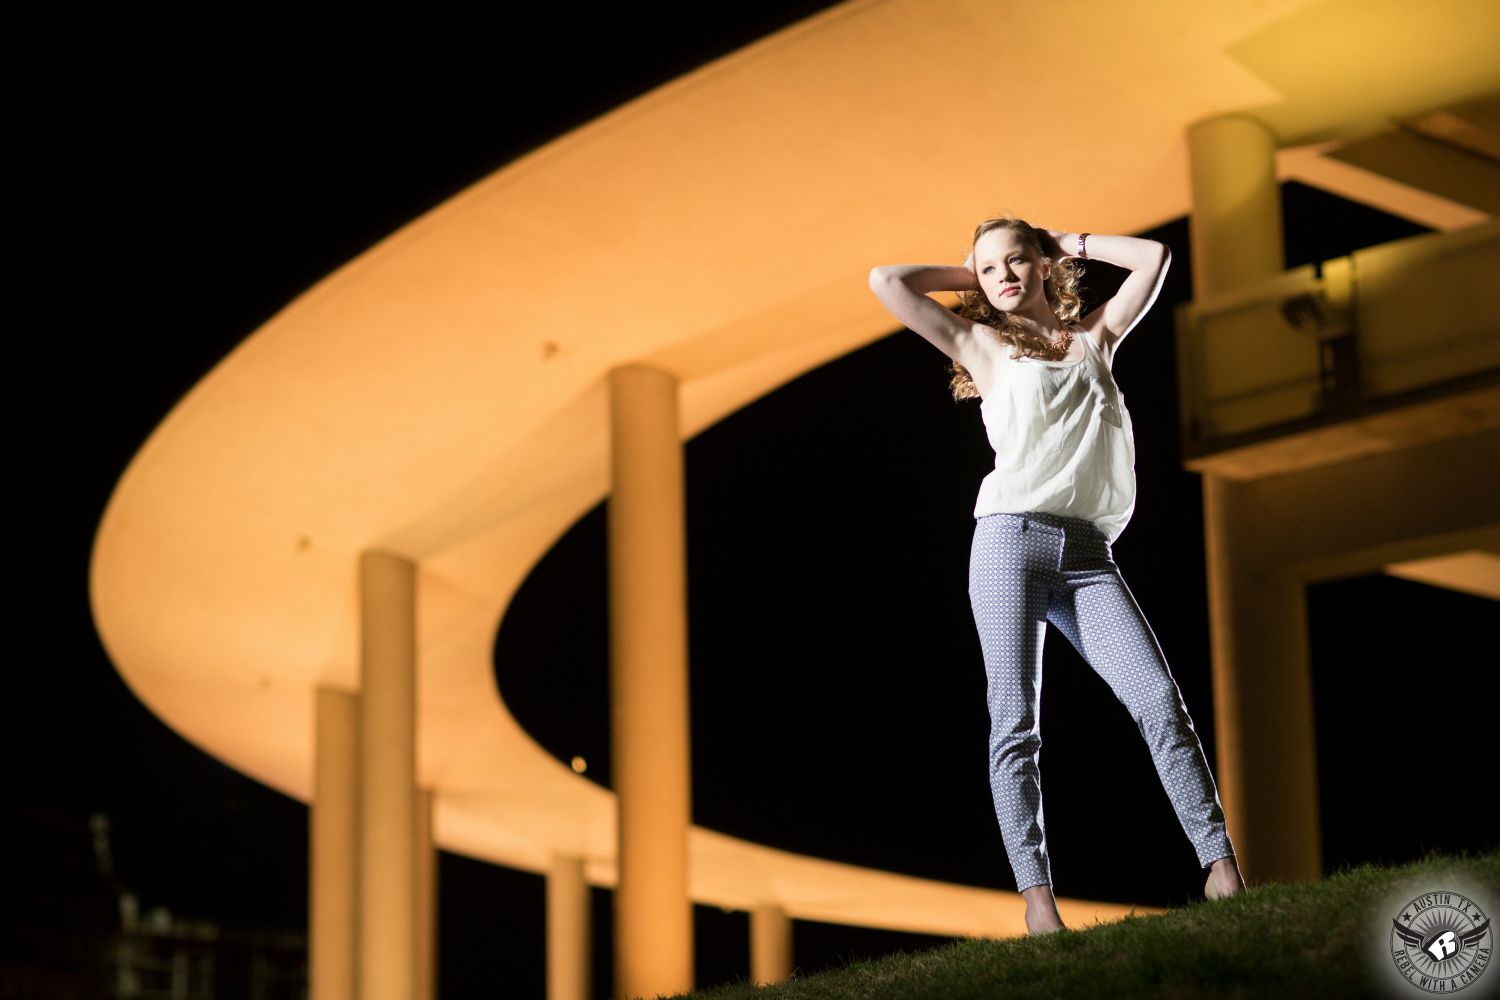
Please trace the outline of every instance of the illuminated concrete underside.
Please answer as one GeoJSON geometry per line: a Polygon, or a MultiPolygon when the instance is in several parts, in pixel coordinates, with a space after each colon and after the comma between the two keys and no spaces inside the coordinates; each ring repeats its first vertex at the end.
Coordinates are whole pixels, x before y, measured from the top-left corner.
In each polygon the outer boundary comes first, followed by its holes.
{"type": "MultiPolygon", "coordinates": [[[[1189,212],[1185,128],[1196,119],[1244,110],[1300,151],[1289,173],[1316,174],[1318,148],[1387,131],[1391,122],[1492,89],[1496,7],[1485,3],[1242,1],[1111,5],[1075,0],[1038,5],[892,0],[835,7],[661,87],[507,166],[391,236],[304,293],[227,356],[162,422],[123,474],[97,533],[90,582],[94,613],[109,653],[135,694],[187,740],[253,777],[304,801],[311,795],[314,688],[358,686],[356,568],[360,551],[384,548],[419,562],[419,785],[435,790],[435,841],[442,848],[541,874],[554,854],[583,854],[590,883],[615,884],[613,797],[548,755],[515,722],[496,692],[490,658],[496,629],[513,592],[534,564],[608,489],[605,372],[626,361],[657,365],[681,379],[682,433],[688,438],[794,377],[890,333],[890,318],[866,287],[874,263],[960,261],[975,220],[1005,209],[1055,228],[1132,234],[1189,212]]],[[[692,898],[732,908],[778,901],[792,917],[951,935],[1023,932],[1016,896],[799,857],[695,827],[690,841],[692,898]]],[[[1367,177],[1371,203],[1403,203],[1445,224],[1462,225],[1464,211],[1432,197],[1403,200],[1387,178],[1367,177]]],[[[1062,899],[1070,924],[1115,918],[1128,908],[1062,899]]],[[[1360,197],[1362,171],[1330,167],[1346,196],[1360,197]]],[[[1133,393],[1175,391],[1168,374],[1133,393]]]]}

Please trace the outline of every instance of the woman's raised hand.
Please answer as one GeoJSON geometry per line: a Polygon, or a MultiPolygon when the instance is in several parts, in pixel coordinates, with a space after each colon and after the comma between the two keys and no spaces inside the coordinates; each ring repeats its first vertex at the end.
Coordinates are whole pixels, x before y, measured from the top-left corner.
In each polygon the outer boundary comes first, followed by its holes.
{"type": "Polygon", "coordinates": [[[959,290],[976,291],[980,290],[982,286],[974,267],[973,253],[972,249],[966,257],[962,266],[968,271],[971,277],[971,283],[968,289],[961,289],[959,290]]]}
{"type": "Polygon", "coordinates": [[[1046,229],[1041,231],[1046,235],[1044,241],[1047,245],[1044,248],[1049,256],[1056,262],[1075,255],[1069,254],[1062,248],[1061,239],[1067,232],[1046,229]]]}

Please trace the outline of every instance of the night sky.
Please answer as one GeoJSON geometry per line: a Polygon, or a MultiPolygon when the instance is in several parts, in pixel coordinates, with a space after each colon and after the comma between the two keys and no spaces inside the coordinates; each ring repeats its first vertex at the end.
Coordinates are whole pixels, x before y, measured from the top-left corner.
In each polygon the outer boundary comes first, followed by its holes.
{"type": "MultiPolygon", "coordinates": [[[[94,900],[97,927],[111,920],[110,885],[97,873],[87,817],[107,813],[117,881],[150,906],[231,926],[306,931],[308,809],[196,750],[139,704],[105,657],[88,610],[86,573],[94,532],[116,480],[152,430],[198,379],[292,298],[385,235],[529,150],[668,80],[827,5],[758,3],[694,8],[693,20],[627,7],[537,9],[551,30],[523,32],[415,11],[348,19],[310,10],[104,11],[53,17],[11,37],[20,69],[19,279],[7,415],[19,592],[2,718],[12,779],[5,799],[0,962],[59,963],[88,936],[81,900],[94,900]]],[[[913,332],[893,333],[756,401],[686,444],[694,822],[735,836],[831,859],[998,889],[1013,889],[987,783],[984,669],[966,592],[974,497],[991,460],[975,401],[955,403],[947,393],[946,359],[913,332]]],[[[1481,711],[1493,692],[1493,601],[1373,575],[1319,584],[1308,591],[1326,872],[1357,862],[1413,860],[1425,851],[1492,848],[1497,834],[1464,808],[1427,808],[1431,776],[1414,740],[1438,719],[1446,732],[1485,731],[1481,711]],[[1437,675],[1465,696],[1425,695],[1437,675]]],[[[1165,906],[1197,898],[1203,879],[1132,720],[1056,629],[1045,647],[1042,770],[1056,893],[1165,906]]],[[[1141,235],[1168,243],[1175,261],[1156,306],[1123,344],[1114,371],[1136,426],[1139,503],[1114,555],[1165,650],[1212,763],[1214,756],[1200,480],[1179,463],[1171,305],[1192,297],[1186,218],[1141,235]]],[[[518,590],[495,642],[496,681],[519,721],[558,759],[586,758],[588,779],[609,785],[604,504],[586,512],[518,590]]],[[[438,974],[443,995],[544,995],[544,879],[442,853],[438,974]]],[[[1289,268],[1424,230],[1294,183],[1282,188],[1289,268]]],[[[794,921],[798,972],[948,940],[794,921]]],[[[748,915],[696,906],[699,986],[748,975],[748,915]]],[[[612,986],[610,893],[595,888],[595,995],[612,986]]],[[[1091,261],[1088,304],[1111,295],[1125,272],[1091,261]]]]}

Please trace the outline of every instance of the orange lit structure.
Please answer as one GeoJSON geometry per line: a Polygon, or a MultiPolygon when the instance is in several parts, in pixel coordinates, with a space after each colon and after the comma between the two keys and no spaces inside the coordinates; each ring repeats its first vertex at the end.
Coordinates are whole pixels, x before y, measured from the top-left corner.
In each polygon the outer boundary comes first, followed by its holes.
{"type": "MultiPolygon", "coordinates": [[[[1180,315],[1188,462],[1204,473],[1221,791],[1247,877],[1317,878],[1317,815],[1301,587],[1308,580],[1374,566],[1499,597],[1500,318],[1458,264],[1495,273],[1496,5],[1288,0],[1100,5],[1079,0],[1031,6],[892,0],[837,6],[669,83],[508,165],[392,235],[305,292],[227,356],[162,422],[122,475],[96,536],[89,586],[99,632],[121,674],[144,703],[194,745],[312,807],[312,975],[317,1000],[431,995],[434,847],[548,875],[549,995],[587,995],[587,885],[616,887],[618,996],[691,988],[691,900],[751,911],[755,979],[785,978],[793,917],[955,936],[1024,934],[1020,897],[789,854],[688,825],[680,442],[796,376],[889,333],[889,317],[867,289],[868,267],[886,260],[959,261],[974,221],[1003,208],[1059,229],[1131,233],[1192,213],[1197,301],[1180,315]],[[612,686],[620,798],[583,779],[541,749],[511,717],[495,689],[489,653],[510,595],[556,539],[618,484],[619,520],[611,519],[612,686]],[[1276,182],[1293,176],[1422,221],[1443,232],[1390,254],[1398,267],[1427,261],[1425,303],[1459,300],[1463,327],[1395,314],[1423,362],[1414,384],[1380,313],[1347,306],[1349,287],[1379,301],[1363,256],[1357,278],[1282,274],[1276,182]],[[1335,326],[1298,330],[1281,304],[1308,294],[1367,351],[1364,381],[1342,387],[1366,408],[1330,409],[1320,363],[1335,326]],[[1304,338],[1309,349],[1274,371],[1248,353],[1258,337],[1304,338]]],[[[1069,925],[1116,919],[1131,908],[1062,898],[1069,925]]]]}

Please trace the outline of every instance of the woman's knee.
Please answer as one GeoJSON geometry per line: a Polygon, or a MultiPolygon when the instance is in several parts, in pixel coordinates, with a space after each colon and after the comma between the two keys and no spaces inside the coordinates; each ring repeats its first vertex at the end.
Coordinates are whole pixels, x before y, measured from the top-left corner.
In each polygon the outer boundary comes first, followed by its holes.
{"type": "Polygon", "coordinates": [[[1030,758],[1041,750],[1042,742],[1039,725],[1033,723],[1028,727],[1024,720],[1018,720],[1017,724],[1010,724],[1007,720],[992,726],[990,742],[992,753],[997,761],[1003,759],[1019,756],[1030,758]]]}
{"type": "Polygon", "coordinates": [[[1126,705],[1143,736],[1149,739],[1164,732],[1192,732],[1194,728],[1189,714],[1175,686],[1154,688],[1148,696],[1136,698],[1126,705]]]}

